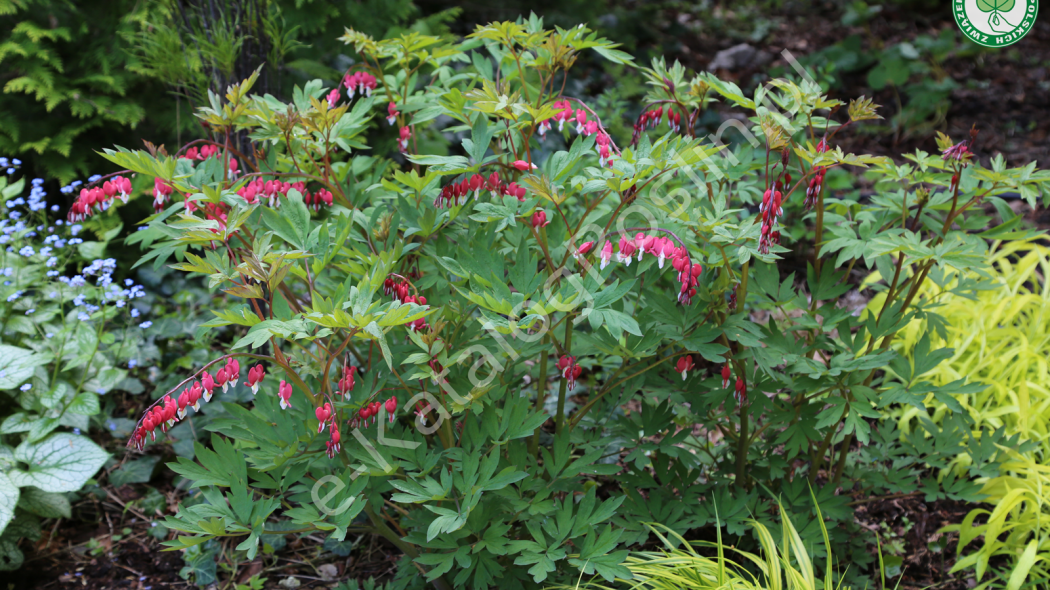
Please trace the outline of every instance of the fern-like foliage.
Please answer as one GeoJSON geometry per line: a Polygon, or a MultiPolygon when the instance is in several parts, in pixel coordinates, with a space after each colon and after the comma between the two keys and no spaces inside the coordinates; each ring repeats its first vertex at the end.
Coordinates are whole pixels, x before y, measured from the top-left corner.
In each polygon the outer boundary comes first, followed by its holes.
{"type": "Polygon", "coordinates": [[[0,147],[0,153],[20,156],[32,172],[64,182],[100,170],[105,161],[93,152],[99,145],[137,143],[136,128],[145,120],[162,120],[162,115],[172,115],[173,101],[156,101],[156,94],[164,88],[127,70],[127,46],[123,33],[139,29],[148,18],[149,4],[125,0],[88,0],[74,3],[55,0],[0,0],[0,147]]]}
{"type": "Polygon", "coordinates": [[[0,0],[0,154],[22,158],[27,173],[67,183],[90,174],[110,172],[113,166],[97,155],[100,146],[140,147],[142,137],[156,144],[177,144],[206,135],[192,114],[192,108],[205,104],[208,90],[222,93],[231,80],[240,80],[265,64],[263,90],[280,96],[301,78],[321,78],[335,85],[347,67],[356,61],[336,37],[346,24],[378,36],[410,30],[442,35],[459,12],[456,8],[426,16],[409,0],[243,0],[220,2],[200,0],[139,2],[135,0],[0,0]]]}

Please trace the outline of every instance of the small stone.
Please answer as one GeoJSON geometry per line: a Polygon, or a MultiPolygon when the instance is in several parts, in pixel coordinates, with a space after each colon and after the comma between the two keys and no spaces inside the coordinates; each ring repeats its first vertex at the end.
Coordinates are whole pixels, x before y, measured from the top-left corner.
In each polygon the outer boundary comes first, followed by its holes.
{"type": "Polygon", "coordinates": [[[295,576],[291,576],[284,579],[279,582],[279,585],[285,588],[292,589],[298,588],[302,584],[295,576]]]}
{"type": "Polygon", "coordinates": [[[759,50],[745,42],[718,52],[707,67],[708,71],[715,71],[720,69],[731,71],[744,68],[761,66],[768,62],[772,56],[767,52],[759,50]]]}
{"type": "Polygon", "coordinates": [[[318,567],[318,571],[323,581],[330,581],[334,579],[338,576],[338,568],[333,564],[324,564],[318,567]]]}

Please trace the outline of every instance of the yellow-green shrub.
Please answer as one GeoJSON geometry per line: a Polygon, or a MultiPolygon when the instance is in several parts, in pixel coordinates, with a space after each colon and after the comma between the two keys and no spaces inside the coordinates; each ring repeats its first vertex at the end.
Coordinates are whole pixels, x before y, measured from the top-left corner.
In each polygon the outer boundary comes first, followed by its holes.
{"type": "MultiPolygon", "coordinates": [[[[964,378],[987,386],[982,392],[954,396],[973,419],[973,433],[1002,428],[1010,435],[1035,443],[1027,452],[1006,451],[1011,458],[1000,467],[1002,475],[986,480],[982,491],[993,510],[973,509],[961,523],[944,529],[960,533],[959,554],[972,550],[978,541],[981,547],[958,560],[952,572],[974,567],[980,589],[1005,587],[1014,590],[1034,581],[1037,587],[1050,581],[1050,429],[1050,280],[1050,248],[1028,240],[995,244],[989,254],[991,290],[977,291],[975,300],[948,291],[958,284],[959,277],[950,277],[939,286],[929,283],[919,294],[943,305],[936,310],[946,319],[944,339],[931,334],[930,348],[954,348],[952,355],[923,377],[938,385],[964,378]],[[989,571],[989,561],[995,556],[1006,557],[1010,567],[1003,573],[989,571]]],[[[935,332],[916,320],[902,331],[894,349],[911,359],[924,333],[935,332]]],[[[903,433],[912,431],[925,411],[908,406],[894,414],[903,433]]],[[[925,400],[931,419],[938,424],[947,413],[947,406],[930,396],[925,400]]],[[[882,294],[871,301],[868,310],[882,309],[882,294]]],[[[956,463],[959,467],[969,466],[970,458],[962,454],[956,463]]],[[[984,279],[973,274],[969,279],[984,279]]],[[[867,281],[879,280],[877,274],[867,281]]]]}
{"type": "Polygon", "coordinates": [[[993,510],[979,509],[972,510],[961,524],[948,526],[944,530],[958,532],[960,554],[981,535],[984,544],[976,551],[961,558],[952,568],[953,572],[973,567],[978,580],[982,580],[988,571],[989,561],[994,556],[1004,556],[1010,559],[1011,567],[1007,573],[995,576],[979,585],[977,589],[1005,587],[1009,590],[1016,590],[1026,583],[1037,582],[1029,587],[1045,587],[1050,581],[1050,467],[1018,453],[1013,453],[1013,459],[1003,466],[1009,474],[990,479],[981,491],[988,496],[987,502],[993,505],[993,510]],[[974,524],[979,517],[984,524],[974,524]]]}
{"type": "MultiPolygon", "coordinates": [[[[928,281],[919,294],[943,305],[936,310],[946,319],[946,338],[942,339],[917,320],[902,331],[894,348],[909,359],[924,333],[931,333],[931,348],[945,347],[954,349],[953,355],[925,375],[924,379],[940,386],[962,378],[988,386],[981,393],[954,396],[974,420],[974,431],[1004,427],[1008,435],[1019,434],[1022,439],[1037,441],[1039,457],[1050,457],[1050,371],[1047,360],[1050,355],[1050,282],[1045,280],[1050,270],[1050,249],[1032,241],[996,243],[990,253],[991,279],[999,288],[977,291],[976,300],[946,292],[957,284],[958,277],[952,278],[940,286],[928,281]]],[[[906,433],[914,429],[923,410],[908,406],[897,414],[900,429],[906,433]]],[[[931,418],[938,423],[947,412],[946,406],[931,395],[924,402],[932,409],[931,418]]],[[[869,305],[869,309],[881,309],[884,294],[879,294],[869,305]]]]}
{"type": "MultiPolygon", "coordinates": [[[[818,507],[817,514],[823,535],[828,562],[823,581],[817,578],[812,560],[800,536],[781,506],[782,522],[782,537],[779,544],[768,528],[756,520],[748,520],[762,548],[762,556],[724,545],[719,531],[716,543],[687,541],[668,527],[657,524],[649,527],[667,548],[662,551],[633,551],[623,564],[634,577],[630,580],[616,580],[631,589],[672,590],[690,589],[695,590],[806,590],[831,589],[848,590],[835,582],[831,560],[832,551],[822,516],[818,507]],[[716,558],[697,553],[695,547],[704,547],[716,550],[716,558]],[[739,556],[740,560],[751,565],[750,569],[726,556],[726,552],[739,556]],[[756,571],[760,574],[756,577],[751,571],[756,571]]],[[[595,582],[556,587],[549,590],[587,589],[612,590],[611,587],[595,582]]]]}

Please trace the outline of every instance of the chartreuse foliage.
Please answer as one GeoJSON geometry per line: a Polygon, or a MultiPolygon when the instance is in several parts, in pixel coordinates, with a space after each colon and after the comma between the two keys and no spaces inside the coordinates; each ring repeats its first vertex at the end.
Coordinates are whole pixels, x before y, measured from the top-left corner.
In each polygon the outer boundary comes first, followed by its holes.
{"type": "Polygon", "coordinates": [[[1032,454],[1011,452],[1011,458],[1001,466],[1004,474],[988,480],[981,491],[992,510],[981,508],[973,509],[960,524],[947,526],[944,530],[958,532],[960,558],[953,567],[954,571],[974,568],[980,584],[976,588],[1004,588],[1011,590],[1044,585],[1050,580],[1050,556],[1047,549],[1050,538],[1050,470],[1045,462],[1033,459],[1032,454]],[[994,567],[993,558],[1005,558],[1007,567],[1000,569],[994,567]]]}
{"type": "MultiPolygon", "coordinates": [[[[174,189],[132,241],[148,249],[142,260],[202,275],[229,300],[203,330],[221,328],[237,333],[222,356],[264,366],[268,376],[251,406],[224,404],[225,416],[210,423],[211,443],[172,465],[207,501],[183,508],[164,524],[185,534],[167,543],[174,550],[232,537],[231,548],[254,560],[266,535],[318,533],[339,541],[353,530],[381,534],[405,553],[397,579],[407,587],[521,588],[633,578],[627,550],[653,537],[652,522],[671,535],[720,523],[742,550],[756,552],[750,519],[773,530],[779,497],[786,513],[815,516],[791,538],[791,556],[821,559],[830,549],[855,577],[870,571],[869,536],[856,535],[848,496],[835,495],[840,486],[873,494],[924,491],[929,499],[980,497],[967,474],[938,477],[959,452],[993,435],[972,436],[965,412],[902,437],[893,424],[871,425],[883,412],[978,390],[963,377],[941,384],[927,378],[947,353],[927,345],[906,366],[891,344],[917,318],[934,331],[945,327],[934,301],[917,296],[927,281],[986,272],[989,237],[1028,236],[1015,218],[990,219],[978,205],[1016,191],[1032,202],[1047,190],[1050,176],[1032,166],[984,168],[970,156],[974,137],[893,160],[841,151],[834,136],[879,115],[870,100],[858,99],[829,119],[839,102],[822,95],[815,84],[777,80],[746,95],[735,84],[658,60],[643,70],[650,84],[635,138],[610,137],[590,106],[562,90],[581,51],[627,65],[628,57],[584,27],[551,30],[535,19],[488,24],[458,43],[413,32],[382,41],[348,29],[343,39],[366,58],[350,80],[375,80],[374,87],[356,87],[352,101],[317,80],[296,89],[290,102],[252,94],[250,78],[198,112],[219,137],[248,132],[257,158],[223,150],[202,161],[122,149],[105,152],[112,162],[174,189]],[[886,304],[861,319],[838,303],[852,269],[879,269],[886,304]],[[700,112],[717,99],[749,116],[733,149],[693,130],[700,112]],[[869,201],[835,198],[820,184],[827,168],[865,169],[879,192],[869,201]],[[791,250],[813,252],[804,277],[779,272],[776,263],[791,250]],[[798,235],[779,234],[784,216],[804,220],[798,235]],[[836,525],[823,533],[815,502],[836,525]],[[228,172],[236,156],[242,176],[228,172]]],[[[969,278],[944,287],[949,294],[972,294],[979,285],[969,278]]],[[[984,453],[971,470],[994,470],[1000,453],[984,453]]],[[[146,443],[152,417],[132,442],[146,443]]]]}
{"type": "MultiPolygon", "coordinates": [[[[922,343],[923,326],[921,321],[915,321],[903,330],[896,348],[907,358],[926,355],[916,347],[943,347],[954,352],[928,373],[930,382],[940,385],[967,376],[971,381],[985,385],[980,392],[957,396],[947,404],[928,396],[923,403],[934,410],[928,419],[938,422],[951,411],[948,404],[961,406],[972,418],[975,426],[993,430],[1004,429],[1007,434],[1038,443],[1037,457],[1050,458],[1050,300],[1050,286],[1045,278],[1050,270],[1050,249],[1037,242],[1016,240],[997,244],[990,250],[988,276],[970,275],[963,280],[984,281],[983,288],[969,298],[946,292],[961,279],[951,275],[944,276],[941,285],[930,284],[919,294],[939,303],[938,311],[944,319],[943,329],[922,343]]],[[[899,427],[906,432],[914,430],[923,415],[915,408],[908,408],[899,415],[899,427]]],[[[967,465],[970,460],[964,456],[958,460],[967,465]]],[[[879,297],[871,305],[879,305],[879,297]]]]}
{"type": "MultiPolygon", "coordinates": [[[[906,357],[923,358],[928,347],[947,346],[946,359],[928,373],[930,381],[940,385],[966,376],[983,386],[979,391],[938,400],[929,395],[923,402],[929,412],[910,407],[896,413],[902,432],[919,429],[918,422],[941,422],[960,406],[978,427],[996,433],[978,442],[952,462],[957,472],[984,461],[983,455],[996,452],[1004,445],[1004,435],[1027,443],[1020,453],[1013,453],[1001,469],[978,473],[987,479],[981,492],[993,509],[974,509],[962,523],[948,528],[960,532],[959,552],[965,556],[955,565],[956,571],[974,566],[982,587],[1020,588],[1023,581],[1049,580],[1050,536],[1050,446],[1050,376],[1047,365],[1050,351],[1050,284],[1046,279],[1050,270],[1050,249],[1038,242],[1020,240],[995,244],[989,253],[988,275],[945,276],[919,293],[937,303],[945,324],[940,334],[923,341],[923,323],[917,320],[903,330],[897,346],[906,357]],[[965,279],[984,281],[984,288],[968,298],[945,291],[965,279]],[[1006,556],[1011,567],[1001,572],[989,570],[989,559],[1006,556]]],[[[904,366],[893,369],[902,375],[904,366]]]]}
{"type": "MultiPolygon", "coordinates": [[[[823,534],[823,556],[828,562],[823,566],[824,576],[821,580],[814,559],[795,526],[786,515],[782,520],[779,540],[763,523],[750,519],[746,520],[761,548],[761,554],[756,554],[725,544],[719,528],[715,542],[689,542],[669,528],[657,523],[649,526],[664,547],[662,551],[635,551],[623,562],[632,574],[631,580],[621,580],[634,589],[675,590],[686,588],[699,590],[737,588],[743,590],[811,590],[840,588],[849,589],[837,581],[833,573],[830,539],[818,508],[819,531],[823,534]],[[697,547],[716,556],[712,557],[697,552],[697,547]],[[738,556],[739,562],[727,557],[727,553],[738,556]]],[[[590,582],[582,585],[555,587],[560,589],[579,588],[594,588],[609,590],[613,588],[597,582],[590,582]]]]}

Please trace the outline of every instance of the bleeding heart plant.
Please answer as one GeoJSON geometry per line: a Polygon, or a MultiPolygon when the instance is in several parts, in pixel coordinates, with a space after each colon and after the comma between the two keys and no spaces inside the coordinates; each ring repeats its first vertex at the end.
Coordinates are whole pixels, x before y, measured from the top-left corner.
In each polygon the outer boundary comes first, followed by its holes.
{"type": "MultiPolygon", "coordinates": [[[[186,534],[166,543],[177,550],[217,537],[245,537],[235,548],[254,560],[262,537],[290,529],[342,540],[350,531],[380,534],[405,553],[398,577],[424,577],[439,588],[530,588],[587,577],[629,578],[625,549],[648,540],[653,520],[681,533],[720,521],[739,536],[749,515],[771,523],[781,499],[794,510],[810,510],[807,486],[845,522],[852,509],[834,493],[839,487],[880,494],[942,489],[921,464],[935,454],[956,453],[966,437],[941,437],[935,445],[872,429],[880,410],[967,390],[964,381],[934,386],[921,378],[944,355],[924,350],[905,385],[883,379],[897,331],[916,318],[939,329],[934,303],[915,296],[946,269],[981,269],[987,239],[1021,231],[997,195],[1013,190],[1033,201],[1050,178],[1033,167],[980,166],[975,133],[959,144],[940,138],[942,154],[909,153],[906,164],[837,148],[845,130],[879,116],[870,100],[843,103],[825,96],[815,83],[775,79],[748,97],[733,83],[657,60],[641,70],[650,82],[630,137],[615,137],[600,102],[566,94],[572,66],[588,50],[628,67],[631,58],[584,27],[549,30],[535,19],[482,26],[459,43],[414,32],[381,41],[351,30],[342,38],[361,58],[343,79],[345,101],[320,79],[297,88],[290,103],[250,94],[254,76],[197,113],[214,135],[178,158],[162,152],[106,151],[107,158],[133,172],[154,177],[154,199],[164,207],[130,240],[149,249],[143,260],[204,275],[223,298],[207,327],[236,333],[212,377],[205,366],[143,416],[131,446],[139,447],[219,390],[234,395],[242,361],[249,364],[250,405],[225,403],[210,444],[172,466],[209,499],[166,519],[166,526],[186,534]],[[732,150],[700,127],[700,116],[717,99],[752,116],[732,150]],[[862,318],[841,301],[861,270],[879,269],[886,303],[862,318]],[[912,470],[891,467],[892,460],[850,461],[875,439],[918,445],[912,470]],[[851,183],[847,169],[865,169],[878,195],[866,201],[828,190],[851,183]],[[255,141],[251,155],[235,151],[230,134],[245,131],[255,141]],[[808,273],[800,278],[777,268],[784,256],[808,273]],[[981,203],[998,206],[1000,220],[982,215],[981,203]]],[[[872,558],[850,526],[829,527],[834,546],[862,567],[872,558]]],[[[84,213],[103,208],[91,196],[84,213]]]]}

